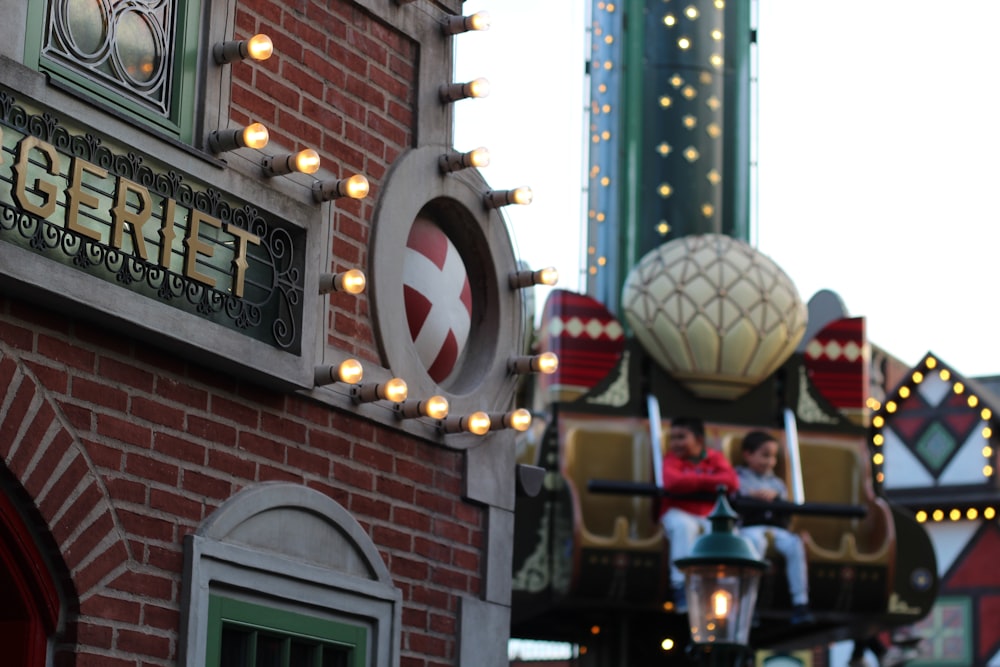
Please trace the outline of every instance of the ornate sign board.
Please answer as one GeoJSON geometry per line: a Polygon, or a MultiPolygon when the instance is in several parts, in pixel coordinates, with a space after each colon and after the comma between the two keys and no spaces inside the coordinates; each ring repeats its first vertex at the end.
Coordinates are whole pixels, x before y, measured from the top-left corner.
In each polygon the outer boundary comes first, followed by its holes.
{"type": "Polygon", "coordinates": [[[296,386],[311,386],[311,366],[301,355],[313,349],[315,297],[308,299],[304,284],[316,284],[316,275],[308,276],[311,261],[306,227],[213,186],[140,151],[62,119],[29,100],[0,87],[0,275],[34,296],[40,293],[57,306],[70,305],[85,315],[97,310],[132,329],[141,330],[168,347],[181,346],[210,362],[296,386]]]}

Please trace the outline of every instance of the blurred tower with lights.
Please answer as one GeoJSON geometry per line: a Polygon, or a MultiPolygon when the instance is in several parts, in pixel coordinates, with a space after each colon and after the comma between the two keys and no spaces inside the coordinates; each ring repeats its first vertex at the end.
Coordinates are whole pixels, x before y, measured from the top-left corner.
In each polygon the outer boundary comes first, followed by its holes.
{"type": "Polygon", "coordinates": [[[751,0],[593,0],[591,23],[587,252],[587,292],[617,313],[624,278],[645,254],[669,240],[690,234],[722,233],[748,242],[750,223],[751,0]]]}

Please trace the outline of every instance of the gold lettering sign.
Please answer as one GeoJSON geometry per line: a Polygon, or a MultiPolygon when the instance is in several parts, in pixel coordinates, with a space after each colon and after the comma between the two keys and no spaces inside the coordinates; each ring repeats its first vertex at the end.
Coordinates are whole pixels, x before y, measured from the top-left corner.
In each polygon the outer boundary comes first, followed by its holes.
{"type": "MultiPolygon", "coordinates": [[[[50,280],[33,278],[27,289],[63,294],[77,272],[106,282],[139,296],[292,354],[300,354],[305,333],[307,229],[179,170],[155,153],[145,154],[113,137],[90,132],[74,121],[63,125],[56,111],[29,100],[19,101],[20,94],[0,86],[0,254],[17,260],[8,264],[0,256],[0,272],[24,280],[22,268],[39,266],[24,251],[53,262],[50,280]]],[[[101,313],[109,308],[106,290],[84,290],[70,298],[101,313]]],[[[149,311],[153,330],[174,317],[157,307],[149,311]]]]}

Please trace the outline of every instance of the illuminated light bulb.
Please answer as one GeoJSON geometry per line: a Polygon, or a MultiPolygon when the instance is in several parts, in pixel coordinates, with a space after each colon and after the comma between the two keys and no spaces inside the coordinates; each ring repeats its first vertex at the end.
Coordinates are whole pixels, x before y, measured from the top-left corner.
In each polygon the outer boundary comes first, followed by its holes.
{"type": "Polygon", "coordinates": [[[956,509],[952,509],[949,513],[949,518],[951,521],[955,521],[959,520],[962,516],[960,510],[956,509]]]}
{"type": "Polygon", "coordinates": [[[881,446],[884,442],[884,437],[881,433],[873,435],[873,444],[876,446],[881,446]]]}
{"type": "Polygon", "coordinates": [[[664,95],[659,97],[659,105],[663,108],[668,108],[672,106],[672,98],[664,95]]]}
{"type": "Polygon", "coordinates": [[[215,154],[242,148],[261,149],[267,145],[269,138],[268,130],[263,124],[256,122],[239,129],[218,130],[211,132],[208,137],[208,146],[210,151],[215,154]]]}
{"type": "Polygon", "coordinates": [[[992,435],[992,431],[991,427],[987,426],[983,428],[982,432],[982,436],[987,439],[989,439],[992,435]]]}
{"type": "Polygon", "coordinates": [[[509,428],[519,432],[523,432],[530,428],[532,421],[532,414],[526,409],[520,408],[509,412],[489,415],[491,422],[491,428],[498,429],[505,429],[509,428]]]}
{"type": "Polygon", "coordinates": [[[530,188],[522,186],[511,190],[493,191],[487,192],[484,196],[484,205],[488,208],[498,208],[509,205],[527,205],[531,203],[533,199],[533,194],[530,188]]]}
{"type": "Polygon", "coordinates": [[[992,456],[993,452],[993,450],[991,446],[987,445],[985,446],[984,446],[982,450],[982,454],[984,458],[988,458],[992,456]]]}
{"type": "Polygon", "coordinates": [[[697,19],[699,15],[699,10],[694,5],[690,5],[684,9],[684,13],[687,18],[693,20],[697,19]]]}
{"type": "Polygon", "coordinates": [[[717,29],[713,29],[710,34],[713,40],[717,41],[721,41],[723,38],[723,34],[721,30],[717,29]]]}
{"type": "Polygon", "coordinates": [[[987,507],[984,511],[983,515],[986,520],[992,520],[995,516],[995,508],[991,507],[987,507]]]}
{"type": "Polygon", "coordinates": [[[297,172],[308,174],[312,174],[319,170],[321,161],[318,153],[310,147],[297,153],[281,156],[267,156],[262,161],[262,168],[266,177],[297,172]]]}
{"type": "Polygon", "coordinates": [[[661,649],[665,651],[669,651],[673,649],[675,645],[674,639],[668,637],[663,639],[661,643],[661,649]]]}
{"type": "Polygon", "coordinates": [[[965,388],[964,384],[961,382],[956,382],[953,386],[953,390],[956,395],[960,395],[964,392],[965,388]]]}
{"type": "Polygon", "coordinates": [[[897,405],[895,401],[888,401],[885,406],[886,411],[889,413],[894,413],[897,409],[897,405]]]}
{"type": "Polygon", "coordinates": [[[480,147],[464,153],[453,151],[449,152],[439,157],[439,166],[442,173],[449,173],[472,167],[481,168],[488,166],[490,163],[490,152],[484,147],[480,147]]]}
{"type": "Polygon", "coordinates": [[[668,14],[664,16],[663,21],[664,24],[669,27],[673,27],[676,23],[676,17],[672,14],[668,14]]]}
{"type": "Polygon", "coordinates": [[[924,378],[924,374],[919,371],[917,371],[912,374],[912,379],[915,384],[920,384],[924,378]]]}
{"type": "Polygon", "coordinates": [[[673,188],[668,184],[661,184],[657,190],[658,193],[661,197],[666,198],[670,196],[673,192],[673,188]]]}
{"type": "Polygon", "coordinates": [[[986,465],[983,469],[983,476],[988,478],[993,476],[993,474],[994,470],[992,466],[988,465],[986,465]]]}
{"type": "Polygon", "coordinates": [[[971,394],[967,398],[967,403],[969,407],[973,408],[978,405],[978,396],[971,394]]]}
{"type": "Polygon", "coordinates": [[[477,435],[484,435],[490,431],[491,423],[489,415],[486,412],[478,411],[464,416],[449,416],[445,419],[439,422],[441,430],[448,433],[468,432],[477,435]]]}
{"type": "Polygon", "coordinates": [[[509,273],[509,284],[512,289],[519,289],[537,285],[553,286],[558,283],[559,276],[558,271],[553,267],[548,267],[535,271],[527,270],[509,273]]]}
{"type": "Polygon", "coordinates": [[[552,352],[544,352],[538,355],[532,356],[514,357],[509,360],[508,365],[510,372],[521,374],[532,372],[547,374],[555,373],[558,368],[558,358],[556,354],[552,352]]]}
{"type": "Polygon", "coordinates": [[[879,453],[875,453],[872,458],[873,464],[877,466],[882,464],[884,460],[883,454],[879,453]]]}
{"type": "Polygon", "coordinates": [[[966,513],[967,520],[974,520],[978,518],[978,512],[976,508],[969,508],[966,513]]]}
{"type": "Polygon", "coordinates": [[[980,414],[982,420],[987,420],[991,419],[992,413],[990,409],[988,408],[983,408],[980,414]]]}
{"type": "Polygon", "coordinates": [[[686,37],[682,37],[677,40],[677,44],[680,49],[685,50],[689,49],[691,45],[690,39],[686,37]]]}
{"type": "Polygon", "coordinates": [[[921,510],[916,513],[915,518],[918,523],[922,523],[926,522],[927,518],[927,512],[921,510]]]}
{"type": "Polygon", "coordinates": [[[324,181],[316,181],[312,187],[314,200],[318,203],[342,197],[347,197],[353,199],[361,199],[367,196],[370,187],[368,180],[362,175],[356,174],[344,179],[324,181]]]}
{"type": "Polygon", "coordinates": [[[443,33],[447,35],[454,35],[466,32],[475,31],[483,31],[488,30],[491,26],[491,18],[489,13],[485,11],[480,11],[468,16],[454,16],[449,18],[442,26],[443,33]]]}
{"type": "Polygon", "coordinates": [[[482,98],[488,96],[490,91],[489,81],[484,78],[478,78],[469,82],[448,84],[442,85],[439,89],[439,96],[442,103],[449,103],[469,98],[482,98]]]}
{"type": "Polygon", "coordinates": [[[448,414],[450,408],[448,400],[442,396],[435,395],[423,400],[410,399],[396,404],[394,408],[398,417],[407,419],[411,418],[426,417],[437,420],[444,419],[448,414]]]}
{"type": "Polygon", "coordinates": [[[690,115],[685,115],[682,120],[683,125],[688,129],[692,129],[697,126],[697,118],[690,115]]]}
{"type": "Polygon", "coordinates": [[[337,274],[330,273],[321,274],[319,284],[319,294],[326,294],[334,291],[345,292],[351,294],[360,294],[365,290],[367,281],[365,273],[358,269],[351,269],[337,274]]]}
{"type": "Polygon", "coordinates": [[[216,63],[220,65],[240,60],[249,59],[260,62],[268,59],[273,53],[273,42],[267,35],[257,34],[247,40],[235,40],[216,43],[213,48],[213,55],[216,63]]]}
{"type": "Polygon", "coordinates": [[[664,236],[669,233],[670,227],[665,221],[661,221],[656,228],[657,232],[662,236],[664,236]]]}
{"type": "Polygon", "coordinates": [[[709,59],[710,64],[717,69],[722,67],[724,63],[724,60],[722,56],[718,54],[712,54],[709,59]]]}
{"type": "Polygon", "coordinates": [[[658,145],[656,149],[658,153],[662,156],[667,156],[671,152],[672,148],[668,143],[663,142],[658,145]]]}
{"type": "Polygon", "coordinates": [[[873,426],[876,428],[881,428],[884,424],[884,418],[881,416],[875,416],[872,421],[873,426]]]}
{"type": "Polygon", "coordinates": [[[944,381],[948,381],[951,375],[949,370],[942,368],[939,372],[939,378],[944,381]]]}
{"type": "Polygon", "coordinates": [[[933,511],[932,517],[934,521],[938,522],[944,519],[944,514],[942,510],[938,509],[933,511]]]}
{"type": "Polygon", "coordinates": [[[899,389],[899,396],[904,399],[909,397],[910,395],[910,391],[909,387],[905,386],[904,386],[899,389]]]}
{"type": "Polygon", "coordinates": [[[883,472],[879,472],[876,476],[876,480],[879,484],[884,482],[884,474],[883,472]]]}
{"type": "Polygon", "coordinates": [[[599,635],[601,631],[601,630],[600,626],[596,625],[595,625],[590,628],[590,633],[593,635],[599,635]]]}
{"type": "Polygon", "coordinates": [[[406,401],[408,389],[406,382],[400,378],[391,378],[385,382],[379,383],[370,383],[362,385],[355,385],[351,387],[351,395],[355,402],[364,403],[385,400],[395,403],[406,401]]]}
{"type": "Polygon", "coordinates": [[[713,592],[710,598],[711,613],[718,618],[723,618],[727,617],[730,611],[731,607],[732,598],[731,594],[723,590],[718,590],[713,592]]]}
{"type": "Polygon", "coordinates": [[[937,363],[937,360],[933,357],[927,357],[926,362],[925,360],[925,365],[928,369],[932,369],[936,367],[937,363]]]}
{"type": "Polygon", "coordinates": [[[363,374],[363,368],[360,362],[352,357],[343,361],[338,365],[316,366],[314,373],[314,385],[319,386],[340,382],[353,385],[361,381],[363,374]]]}

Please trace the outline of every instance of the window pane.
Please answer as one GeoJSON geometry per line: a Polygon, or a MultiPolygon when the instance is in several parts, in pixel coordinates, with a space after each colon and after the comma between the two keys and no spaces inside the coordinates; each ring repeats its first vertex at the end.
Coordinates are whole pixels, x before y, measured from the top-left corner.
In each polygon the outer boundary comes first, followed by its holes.
{"type": "Polygon", "coordinates": [[[222,631],[221,648],[221,667],[250,667],[250,643],[252,636],[251,632],[224,626],[222,631]]]}
{"type": "Polygon", "coordinates": [[[342,648],[338,648],[327,646],[323,650],[322,667],[349,667],[350,650],[342,648]]]}
{"type": "Polygon", "coordinates": [[[255,667],[283,667],[282,662],[282,651],[284,639],[280,637],[263,635],[259,635],[257,642],[257,654],[255,667]]]}
{"type": "Polygon", "coordinates": [[[316,661],[319,648],[316,644],[293,640],[291,644],[290,658],[289,667],[317,667],[316,661]]]}
{"type": "Polygon", "coordinates": [[[177,10],[175,0],[49,0],[49,17],[43,50],[45,56],[91,81],[116,92],[163,116],[169,116],[171,105],[172,77],[170,55],[174,49],[177,10]]]}

